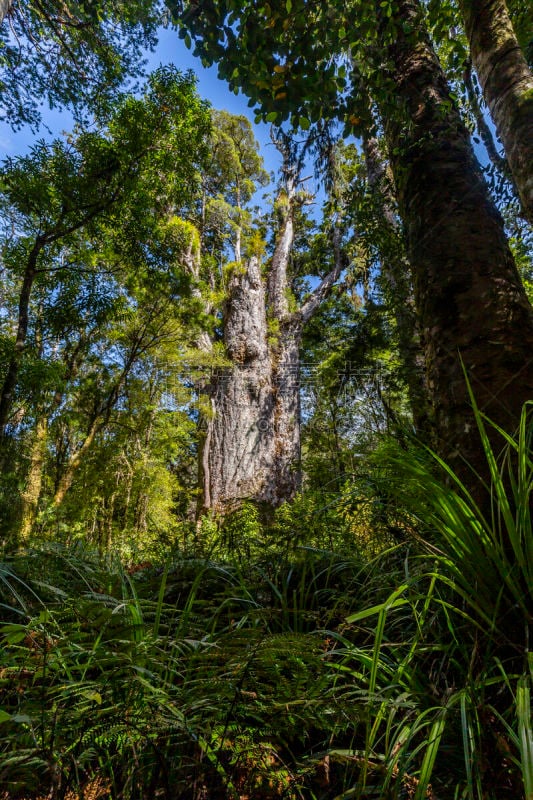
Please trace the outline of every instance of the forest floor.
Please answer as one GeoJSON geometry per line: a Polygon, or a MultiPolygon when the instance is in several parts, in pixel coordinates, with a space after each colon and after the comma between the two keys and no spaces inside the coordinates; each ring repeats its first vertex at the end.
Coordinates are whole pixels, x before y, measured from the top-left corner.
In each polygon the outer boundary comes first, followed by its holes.
{"type": "Polygon", "coordinates": [[[358,551],[336,553],[312,548],[248,558],[243,553],[217,560],[176,554],[164,563],[128,566],[75,549],[47,546],[5,560],[1,571],[0,734],[0,800],[152,800],[291,800],[468,798],[475,786],[484,787],[483,800],[517,800],[523,796],[529,756],[522,743],[533,742],[529,704],[529,679],[510,647],[497,649],[499,632],[483,632],[473,610],[429,550],[413,540],[387,547],[372,557],[358,551]]]}

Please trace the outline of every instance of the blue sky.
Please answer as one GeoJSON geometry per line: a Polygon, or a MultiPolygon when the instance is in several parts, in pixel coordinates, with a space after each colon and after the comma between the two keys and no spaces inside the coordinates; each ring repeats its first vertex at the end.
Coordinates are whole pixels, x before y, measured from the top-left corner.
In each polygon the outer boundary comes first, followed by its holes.
{"type": "MultiPolygon", "coordinates": [[[[249,108],[247,99],[243,94],[236,95],[228,90],[226,82],[218,80],[216,67],[204,68],[199,59],[195,58],[182,41],[175,30],[161,28],[159,32],[159,43],[155,50],[146,54],[147,62],[147,71],[151,71],[161,64],[174,64],[182,70],[192,69],[198,77],[198,89],[200,96],[210,101],[215,108],[225,109],[234,114],[244,114],[250,121],[260,145],[266,168],[269,172],[276,171],[280,164],[280,157],[270,141],[268,124],[255,125],[253,109],[249,108]]],[[[0,123],[0,158],[25,153],[37,138],[50,139],[72,129],[72,118],[67,111],[43,109],[43,119],[50,132],[44,127],[35,135],[28,127],[14,133],[7,125],[0,123]]],[[[474,145],[477,156],[482,164],[487,164],[487,154],[482,146],[474,145]]],[[[306,188],[312,190],[317,188],[312,181],[306,188]]],[[[487,116],[487,120],[492,129],[492,122],[487,116]]]]}
{"type": "MultiPolygon", "coordinates": [[[[151,71],[161,64],[174,64],[181,70],[193,69],[198,78],[198,89],[200,96],[210,101],[213,106],[220,109],[225,109],[234,114],[244,114],[251,122],[256,136],[261,146],[261,153],[265,161],[265,168],[270,171],[276,170],[280,162],[279,155],[270,142],[268,125],[263,124],[255,125],[253,110],[247,106],[248,99],[241,94],[237,96],[229,91],[225,82],[218,80],[216,66],[205,70],[199,59],[195,58],[178,36],[176,31],[161,28],[159,43],[155,51],[147,54],[147,70],[151,71]]],[[[0,123],[0,161],[3,156],[11,156],[25,153],[36,139],[41,138],[49,140],[72,128],[72,116],[66,111],[50,110],[46,107],[43,111],[43,120],[50,132],[44,127],[35,135],[28,127],[14,133],[6,124],[0,123]]]]}

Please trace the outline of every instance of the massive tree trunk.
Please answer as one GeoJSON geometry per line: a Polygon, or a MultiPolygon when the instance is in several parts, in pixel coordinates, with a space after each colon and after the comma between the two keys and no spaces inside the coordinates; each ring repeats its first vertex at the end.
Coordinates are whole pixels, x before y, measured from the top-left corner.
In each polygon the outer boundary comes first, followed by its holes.
{"type": "Polygon", "coordinates": [[[262,275],[262,266],[256,255],[236,264],[229,279],[223,323],[226,352],[232,367],[217,371],[206,392],[211,409],[203,415],[204,430],[201,443],[200,464],[201,499],[198,512],[232,510],[246,498],[273,508],[293,498],[301,484],[300,457],[300,396],[299,389],[301,328],[317,309],[341,273],[343,264],[337,243],[335,266],[298,311],[290,311],[288,300],[288,267],[294,236],[295,184],[289,180],[284,203],[284,215],[266,281],[262,275]]]}
{"type": "Polygon", "coordinates": [[[533,77],[519,44],[504,0],[459,0],[470,48],[472,60],[488,106],[507,155],[507,159],[527,217],[533,224],[533,77]]]}
{"type": "Polygon", "coordinates": [[[259,260],[253,257],[237,267],[229,283],[227,306],[224,323],[224,339],[232,367],[221,370],[214,376],[209,389],[211,413],[206,415],[202,457],[202,510],[228,511],[247,498],[274,508],[293,498],[301,485],[300,458],[300,347],[303,319],[301,312],[288,313],[277,319],[274,333],[269,333],[267,318],[267,298],[259,260]]]}
{"type": "Polygon", "coordinates": [[[273,460],[273,413],[272,368],[267,339],[267,327],[265,293],[259,260],[253,257],[244,263],[237,264],[229,281],[224,324],[224,341],[232,366],[218,371],[213,377],[208,393],[211,410],[204,415],[206,428],[202,456],[202,509],[227,510],[247,497],[259,501],[267,501],[273,460]]]}
{"type": "MultiPolygon", "coordinates": [[[[380,98],[400,211],[405,225],[409,258],[414,274],[415,299],[424,343],[427,375],[440,451],[460,472],[464,459],[486,476],[486,463],[473,419],[464,373],[466,369],[479,408],[508,431],[517,426],[523,402],[533,398],[533,313],[525,295],[504,233],[503,222],[489,195],[470,144],[469,135],[451,99],[445,77],[428,39],[419,5],[413,0],[398,0],[396,34],[392,41],[384,23],[380,32],[389,61],[388,96],[382,91],[380,98]],[[397,110],[392,114],[390,95],[396,96],[397,110]]],[[[470,481],[471,488],[476,489],[476,481],[470,481]]]]}

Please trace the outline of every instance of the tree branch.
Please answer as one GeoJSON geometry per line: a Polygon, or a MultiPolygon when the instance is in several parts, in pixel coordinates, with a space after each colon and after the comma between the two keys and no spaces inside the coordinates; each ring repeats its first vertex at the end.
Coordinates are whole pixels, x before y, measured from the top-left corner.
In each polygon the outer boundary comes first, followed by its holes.
{"type": "Polygon", "coordinates": [[[332,235],[333,242],[335,266],[324,278],[301,307],[298,313],[303,325],[312,317],[319,307],[329,294],[332,288],[348,265],[348,260],[341,247],[341,233],[340,228],[336,226],[332,235]]]}

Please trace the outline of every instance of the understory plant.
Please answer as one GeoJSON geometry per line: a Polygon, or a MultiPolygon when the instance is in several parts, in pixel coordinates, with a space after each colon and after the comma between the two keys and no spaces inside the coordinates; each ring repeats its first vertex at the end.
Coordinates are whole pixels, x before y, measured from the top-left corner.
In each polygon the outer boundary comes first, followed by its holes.
{"type": "MultiPolygon", "coordinates": [[[[176,553],[164,563],[124,565],[83,550],[52,546],[7,557],[0,573],[2,613],[0,669],[0,783],[6,798],[77,797],[214,799],[403,800],[530,800],[533,796],[533,738],[530,701],[532,666],[527,635],[531,621],[531,483],[530,408],[526,405],[516,437],[499,430],[476,411],[491,478],[491,502],[482,510],[460,481],[438,458],[414,448],[387,449],[374,470],[385,479],[391,502],[391,518],[404,535],[395,546],[362,549],[355,536],[351,552],[344,532],[342,553],[306,545],[262,551],[256,542],[246,553],[241,542],[235,554],[218,544],[217,559],[176,553]],[[505,447],[497,457],[492,431],[505,447]]],[[[241,532],[236,517],[225,532],[235,542],[241,532]]],[[[245,511],[251,530],[256,531],[256,512],[245,511]]],[[[284,524],[294,524],[285,511],[284,524]]]]}

